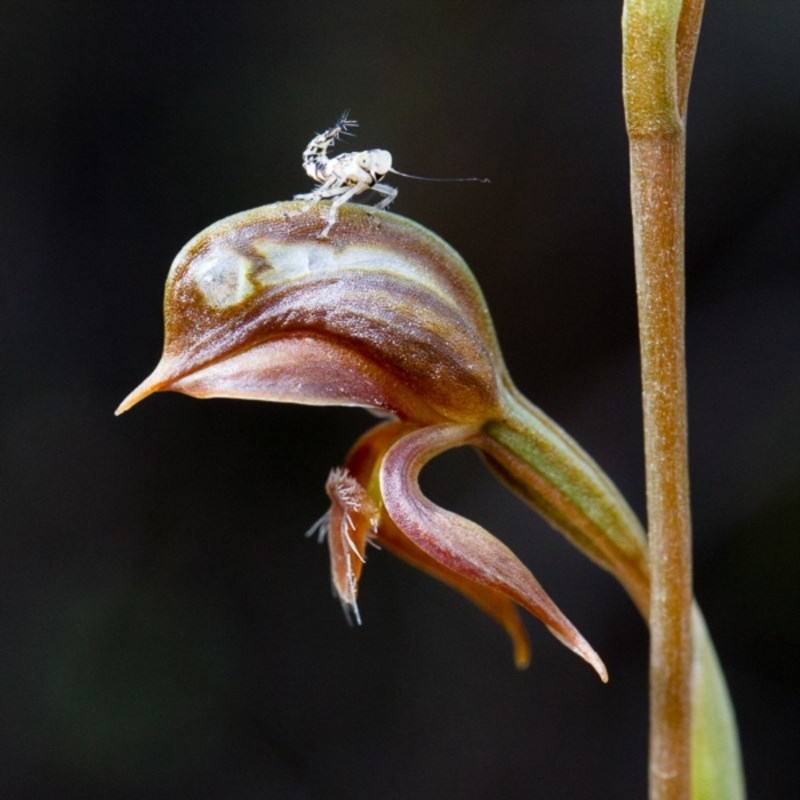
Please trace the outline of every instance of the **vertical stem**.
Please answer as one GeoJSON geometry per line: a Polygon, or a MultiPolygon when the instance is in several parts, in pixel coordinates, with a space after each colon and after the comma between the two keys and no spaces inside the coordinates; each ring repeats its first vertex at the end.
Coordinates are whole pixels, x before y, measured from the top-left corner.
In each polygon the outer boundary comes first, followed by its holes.
{"type": "Polygon", "coordinates": [[[684,800],[689,797],[691,712],[690,689],[692,654],[690,610],[692,601],[691,558],[691,524],[689,502],[684,344],[683,257],[683,136],[632,142],[631,153],[638,300],[641,346],[649,541],[651,565],[650,646],[650,800],[684,800]]]}
{"type": "Polygon", "coordinates": [[[689,84],[703,4],[700,0],[628,0],[623,11],[623,90],[630,147],[631,186],[642,375],[649,544],[651,561],[650,648],[650,754],[649,783],[651,800],[689,800],[691,789],[691,686],[692,652],[691,624],[692,584],[684,332],[684,256],[685,114],[689,84]]]}

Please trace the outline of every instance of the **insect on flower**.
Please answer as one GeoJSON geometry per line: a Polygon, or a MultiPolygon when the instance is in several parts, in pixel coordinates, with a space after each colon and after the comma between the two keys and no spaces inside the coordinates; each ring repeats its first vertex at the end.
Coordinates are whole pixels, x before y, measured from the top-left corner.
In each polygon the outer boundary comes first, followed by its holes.
{"type": "Polygon", "coordinates": [[[390,173],[419,180],[436,181],[474,182],[489,183],[487,178],[428,178],[400,172],[392,168],[392,155],[388,150],[376,149],[344,153],[331,158],[327,155],[329,150],[342,135],[355,135],[347,129],[358,127],[358,123],[348,118],[350,111],[346,110],[334,125],[312,139],[303,152],[303,167],[308,176],[320,184],[312,192],[295,195],[294,199],[307,201],[298,213],[304,213],[323,199],[332,199],[326,226],[318,238],[326,238],[337,219],[339,207],[358,194],[371,190],[384,196],[375,207],[381,209],[387,208],[399,193],[395,187],[381,183],[386,174],[390,173]]]}
{"type": "Polygon", "coordinates": [[[312,530],[327,541],[334,592],[355,623],[359,621],[358,592],[371,544],[397,556],[458,591],[507,630],[519,668],[530,663],[530,641],[518,607],[538,618],[556,638],[592,665],[604,682],[608,674],[602,660],[512,551],[478,523],[439,506],[424,495],[418,478],[428,462],[457,447],[480,450],[493,472],[601,566],[623,577],[641,608],[649,607],[647,542],[638,520],[608,479],[574,441],[518,392],[505,368],[486,303],[471,272],[458,254],[438,237],[406,218],[353,204],[339,212],[335,242],[316,238],[325,221],[306,226],[288,219],[302,202],[270,204],[217,222],[191,240],[174,260],[165,289],[165,346],[155,371],[120,404],[119,414],[155,392],[175,391],[201,398],[222,397],[323,406],[358,406],[387,417],[361,436],[326,482],[329,510],[312,530]]]}

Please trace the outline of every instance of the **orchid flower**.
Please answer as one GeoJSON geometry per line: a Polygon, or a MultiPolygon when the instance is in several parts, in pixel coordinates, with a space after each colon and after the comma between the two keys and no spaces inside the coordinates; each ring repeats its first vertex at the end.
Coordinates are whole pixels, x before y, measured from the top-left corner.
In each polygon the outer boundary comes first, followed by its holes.
{"type": "Polygon", "coordinates": [[[431,502],[421,492],[418,479],[423,466],[445,450],[466,445],[479,449],[491,469],[579,548],[622,582],[639,608],[646,614],[649,582],[645,538],[639,522],[610,480],[571,438],[518,392],[506,371],[484,298],[469,268],[451,247],[422,227],[398,215],[345,204],[328,239],[318,238],[325,221],[314,210],[301,214],[299,203],[278,203],[235,215],[212,225],[190,241],[174,260],[165,288],[165,350],[154,372],[121,403],[118,414],[156,391],[174,391],[200,398],[224,397],[321,405],[361,406],[389,419],[363,435],[326,483],[331,507],[318,529],[328,542],[334,590],[356,620],[358,585],[372,541],[456,589],[499,622],[511,637],[517,667],[529,664],[531,646],[516,607],[526,609],[607,681],[605,664],[517,557],[484,528],[431,502]]]}

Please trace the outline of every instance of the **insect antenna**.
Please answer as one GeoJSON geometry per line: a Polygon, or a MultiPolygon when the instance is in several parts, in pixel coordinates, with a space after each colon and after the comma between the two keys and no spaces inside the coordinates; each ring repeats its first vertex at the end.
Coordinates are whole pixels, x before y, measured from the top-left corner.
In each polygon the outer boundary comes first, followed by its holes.
{"type": "Polygon", "coordinates": [[[455,178],[419,176],[402,172],[391,168],[389,172],[400,176],[422,181],[433,182],[479,182],[485,184],[491,183],[489,178],[473,177],[463,177],[455,178]]]}

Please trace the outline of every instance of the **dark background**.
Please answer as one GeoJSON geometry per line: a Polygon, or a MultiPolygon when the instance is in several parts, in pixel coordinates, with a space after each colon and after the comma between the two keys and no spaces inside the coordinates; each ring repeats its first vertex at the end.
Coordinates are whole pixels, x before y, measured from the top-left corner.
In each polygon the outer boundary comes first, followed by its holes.
{"type": "MultiPolygon", "coordinates": [[[[371,420],[364,412],[157,396],[118,420],[111,412],[154,366],[161,350],[161,290],[171,259],[186,240],[218,218],[311,188],[298,163],[304,144],[348,107],[361,123],[357,147],[388,147],[399,169],[423,175],[489,176],[492,184],[424,184],[400,179],[395,210],[432,228],[461,250],[485,290],[512,375],[522,390],[584,443],[643,514],[643,474],[626,147],[620,92],[620,2],[533,2],[418,0],[399,2],[0,2],[0,142],[2,418],[0,512],[0,797],[71,800],[189,798],[384,799],[644,797],[646,767],[646,631],[622,591],[494,482],[470,452],[448,454],[425,471],[425,487],[437,500],[482,522],[514,548],[602,655],[612,675],[607,687],[532,620],[533,664],[518,674],[503,632],[459,597],[383,553],[372,553],[361,591],[362,628],[349,628],[330,592],[326,550],[302,535],[326,509],[324,479],[371,420]]],[[[690,106],[688,220],[688,332],[697,592],[724,663],[739,713],[751,798],[794,798],[798,781],[798,478],[800,182],[800,4],[776,1],[708,3],[690,106]]]]}

